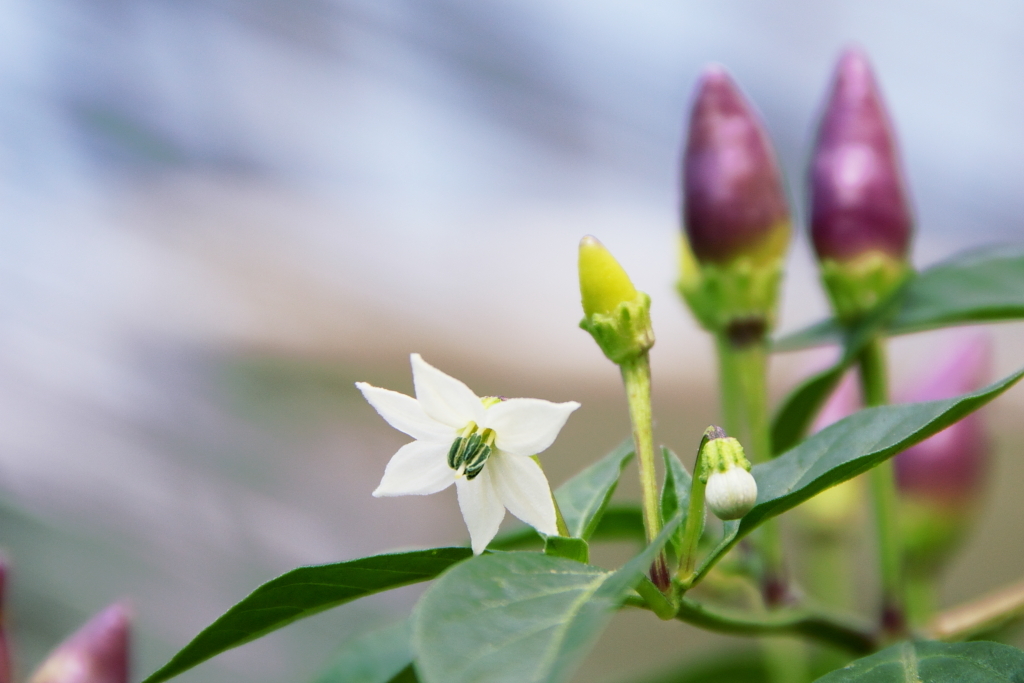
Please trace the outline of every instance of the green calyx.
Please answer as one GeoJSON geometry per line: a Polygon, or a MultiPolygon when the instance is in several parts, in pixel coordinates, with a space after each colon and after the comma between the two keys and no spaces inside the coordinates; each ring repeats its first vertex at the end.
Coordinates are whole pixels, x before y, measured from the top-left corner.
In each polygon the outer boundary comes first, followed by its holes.
{"type": "Polygon", "coordinates": [[[904,496],[899,503],[899,518],[906,562],[909,570],[919,574],[934,574],[943,568],[948,557],[962,542],[974,519],[976,511],[971,501],[937,501],[911,496],[904,496]]]}
{"type": "Polygon", "coordinates": [[[738,440],[732,437],[725,436],[724,432],[719,427],[710,427],[705,433],[705,438],[701,446],[700,457],[702,463],[700,478],[703,483],[707,483],[708,476],[716,472],[723,473],[735,467],[739,467],[749,472],[752,466],[745,456],[744,449],[738,440]]]}
{"type": "Polygon", "coordinates": [[[773,327],[783,269],[783,258],[765,259],[758,254],[739,256],[726,263],[698,263],[684,237],[681,250],[681,276],[676,287],[701,325],[710,332],[736,338],[739,343],[760,340],[773,327]]]}
{"type": "Polygon", "coordinates": [[[609,313],[594,312],[580,320],[580,327],[591,334],[605,355],[615,363],[620,365],[647,352],[653,345],[655,340],[650,318],[650,298],[646,293],[637,292],[635,298],[618,303],[609,313]]]}
{"type": "Polygon", "coordinates": [[[447,458],[448,465],[460,475],[464,475],[467,480],[472,480],[481,472],[488,458],[492,454],[496,435],[494,431],[490,429],[479,430],[477,425],[471,422],[461,431],[450,447],[447,458]]]}
{"type": "Polygon", "coordinates": [[[906,261],[880,251],[868,251],[850,260],[842,261],[824,259],[820,262],[821,276],[837,317],[845,323],[853,323],[873,309],[897,289],[914,273],[906,261]]]}

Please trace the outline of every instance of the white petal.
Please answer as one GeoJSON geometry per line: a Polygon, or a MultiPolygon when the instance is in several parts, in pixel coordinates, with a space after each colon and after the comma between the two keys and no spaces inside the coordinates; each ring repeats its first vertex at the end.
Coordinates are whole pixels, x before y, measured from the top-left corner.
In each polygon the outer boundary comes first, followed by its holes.
{"type": "Polygon", "coordinates": [[[456,429],[461,429],[470,421],[480,424],[484,409],[479,397],[462,382],[444,373],[425,362],[420,355],[413,353],[411,359],[416,397],[426,414],[433,419],[456,429]]]}
{"type": "Polygon", "coordinates": [[[516,455],[531,456],[544,451],[552,444],[571,413],[581,406],[578,402],[555,403],[539,399],[523,398],[516,398],[506,400],[492,406],[486,410],[482,427],[494,429],[496,436],[495,444],[499,449],[516,455]]]}
{"type": "Polygon", "coordinates": [[[462,478],[456,480],[459,504],[471,538],[471,543],[474,554],[481,554],[497,533],[506,511],[494,489],[488,464],[473,481],[462,478]]]}
{"type": "Polygon", "coordinates": [[[421,441],[415,441],[400,448],[387,464],[381,483],[373,493],[374,497],[409,495],[427,495],[443,490],[455,482],[455,472],[447,464],[448,445],[421,441]]]}
{"type": "Polygon", "coordinates": [[[433,419],[426,414],[417,400],[401,393],[373,386],[363,382],[357,382],[356,386],[374,409],[393,427],[417,439],[447,442],[450,444],[456,436],[454,429],[433,419]]]}
{"type": "Polygon", "coordinates": [[[509,454],[498,451],[490,456],[484,469],[490,473],[494,487],[502,503],[513,515],[547,535],[558,535],[555,511],[549,484],[540,466],[529,457],[509,454]]]}

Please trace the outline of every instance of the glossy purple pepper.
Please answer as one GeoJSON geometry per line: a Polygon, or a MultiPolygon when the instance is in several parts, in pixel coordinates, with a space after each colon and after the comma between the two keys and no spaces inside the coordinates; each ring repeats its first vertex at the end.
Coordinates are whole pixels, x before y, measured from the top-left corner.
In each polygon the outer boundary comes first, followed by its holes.
{"type": "Polygon", "coordinates": [[[779,168],[769,139],[759,118],[724,68],[713,64],[705,70],[697,85],[683,160],[683,220],[691,249],[700,262],[727,263],[738,256],[754,253],[767,248],[769,257],[780,257],[788,240],[789,213],[779,168]]]}
{"type": "Polygon", "coordinates": [[[907,259],[913,221],[894,134],[877,82],[865,54],[856,47],[845,51],[839,59],[813,151],[810,172],[811,207],[811,237],[819,259],[847,261],[869,251],[880,251],[900,261],[907,259]]]}

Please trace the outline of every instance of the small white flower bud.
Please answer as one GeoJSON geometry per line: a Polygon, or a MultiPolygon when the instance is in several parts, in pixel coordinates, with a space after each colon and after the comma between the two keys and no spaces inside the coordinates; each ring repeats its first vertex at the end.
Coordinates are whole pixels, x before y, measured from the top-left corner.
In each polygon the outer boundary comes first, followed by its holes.
{"type": "Polygon", "coordinates": [[[754,505],[757,497],[757,485],[753,477],[747,470],[740,466],[732,466],[723,472],[717,471],[712,472],[708,477],[705,491],[705,499],[707,507],[718,517],[723,520],[731,520],[738,519],[747,514],[754,505]]]}

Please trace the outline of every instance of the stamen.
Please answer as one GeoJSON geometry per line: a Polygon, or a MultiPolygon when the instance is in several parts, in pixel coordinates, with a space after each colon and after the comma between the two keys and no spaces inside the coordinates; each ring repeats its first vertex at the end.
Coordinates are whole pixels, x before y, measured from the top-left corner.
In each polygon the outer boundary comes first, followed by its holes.
{"type": "Polygon", "coordinates": [[[475,423],[471,423],[461,431],[449,450],[447,461],[450,467],[455,470],[458,476],[465,476],[468,480],[472,480],[482,471],[487,459],[492,453],[496,435],[492,429],[485,429],[481,433],[475,423]]]}

